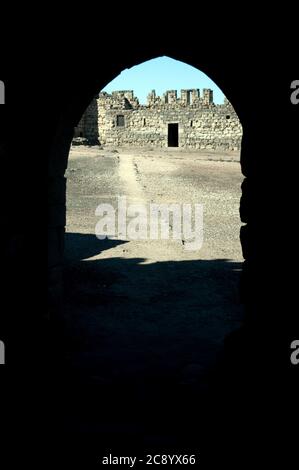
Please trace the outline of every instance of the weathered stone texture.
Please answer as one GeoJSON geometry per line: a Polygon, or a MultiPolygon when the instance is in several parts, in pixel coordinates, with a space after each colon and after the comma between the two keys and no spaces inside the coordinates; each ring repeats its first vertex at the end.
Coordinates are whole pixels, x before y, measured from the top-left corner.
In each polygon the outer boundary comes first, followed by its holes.
{"type": "Polygon", "coordinates": [[[74,131],[74,138],[81,137],[85,137],[90,144],[96,144],[99,140],[99,135],[98,120],[97,116],[98,112],[97,107],[97,100],[94,98],[86,110],[77,126],[74,131]]]}
{"type": "Polygon", "coordinates": [[[85,137],[92,142],[98,140],[101,144],[115,146],[143,146],[166,147],[170,145],[169,138],[169,124],[178,124],[178,143],[173,145],[185,148],[225,150],[239,150],[242,136],[242,127],[235,111],[230,103],[226,99],[223,105],[216,105],[213,101],[213,90],[204,89],[202,98],[198,89],[191,90],[181,90],[181,97],[177,98],[177,90],[169,90],[160,97],[156,95],[154,89],[148,96],[148,105],[140,105],[132,90],[119,91],[109,94],[102,92],[93,101],[86,111],[75,131],[75,136],[85,137]]]}

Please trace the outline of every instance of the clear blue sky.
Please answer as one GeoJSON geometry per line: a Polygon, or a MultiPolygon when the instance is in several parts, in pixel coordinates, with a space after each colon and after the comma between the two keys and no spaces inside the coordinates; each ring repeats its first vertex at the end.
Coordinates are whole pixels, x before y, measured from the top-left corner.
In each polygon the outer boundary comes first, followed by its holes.
{"type": "Polygon", "coordinates": [[[107,85],[103,90],[109,93],[118,90],[134,90],[135,96],[137,96],[141,104],[146,104],[146,98],[148,94],[152,89],[156,90],[157,95],[161,95],[167,90],[177,89],[178,93],[178,97],[180,97],[180,90],[198,88],[201,90],[208,87],[214,91],[214,102],[222,105],[224,97],[223,93],[219,88],[207,75],[195,68],[182,62],[164,56],[147,61],[137,66],[125,70],[107,85]]]}

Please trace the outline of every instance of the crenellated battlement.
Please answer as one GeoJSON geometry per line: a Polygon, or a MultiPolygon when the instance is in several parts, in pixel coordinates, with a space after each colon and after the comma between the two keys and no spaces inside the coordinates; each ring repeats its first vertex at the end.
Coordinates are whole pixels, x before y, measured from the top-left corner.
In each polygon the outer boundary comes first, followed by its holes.
{"type": "Polygon", "coordinates": [[[127,146],[154,146],[158,147],[173,146],[188,148],[232,150],[239,150],[242,136],[242,126],[230,102],[226,98],[223,104],[214,104],[213,89],[182,89],[179,97],[177,90],[168,90],[159,97],[154,89],[147,95],[147,103],[141,105],[133,90],[118,90],[111,93],[101,92],[94,99],[86,111],[75,131],[75,136],[82,137],[90,141],[98,141],[102,144],[127,146]]]}
{"type": "Polygon", "coordinates": [[[169,106],[181,108],[191,107],[192,108],[212,108],[216,106],[224,106],[222,105],[215,105],[213,98],[213,90],[209,89],[203,89],[201,96],[200,89],[182,89],[178,97],[178,90],[166,90],[161,96],[157,95],[155,90],[152,90],[147,96],[147,101],[146,105],[141,105],[138,98],[134,96],[134,90],[129,90],[113,91],[110,95],[106,92],[101,92],[98,97],[102,105],[108,109],[116,108],[123,109],[136,109],[169,107],[169,106]]]}

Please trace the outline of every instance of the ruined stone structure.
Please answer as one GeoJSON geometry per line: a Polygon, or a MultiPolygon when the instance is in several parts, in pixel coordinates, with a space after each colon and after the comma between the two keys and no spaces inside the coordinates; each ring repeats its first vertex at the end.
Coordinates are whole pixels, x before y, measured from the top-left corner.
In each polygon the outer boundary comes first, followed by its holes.
{"type": "Polygon", "coordinates": [[[179,98],[176,90],[166,91],[161,97],[156,95],[155,90],[148,94],[146,105],[140,105],[132,90],[116,91],[111,94],[102,92],[92,101],[75,130],[74,137],[85,137],[89,143],[99,142],[101,144],[111,146],[143,146],[166,147],[178,147],[198,149],[231,150],[239,150],[242,136],[242,127],[235,110],[226,98],[224,104],[216,105],[213,101],[213,91],[205,88],[201,97],[199,88],[189,90],[182,90],[179,98]]]}

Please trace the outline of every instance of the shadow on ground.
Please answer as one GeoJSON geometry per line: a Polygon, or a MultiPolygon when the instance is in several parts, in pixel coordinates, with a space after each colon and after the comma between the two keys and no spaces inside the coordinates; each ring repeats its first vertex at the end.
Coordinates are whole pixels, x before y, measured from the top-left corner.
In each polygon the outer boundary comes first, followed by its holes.
{"type": "MultiPolygon", "coordinates": [[[[256,345],[241,335],[229,347],[225,346],[227,335],[236,332],[242,323],[243,313],[239,299],[239,279],[241,264],[224,259],[153,263],[143,264],[146,260],[139,258],[125,258],[90,259],[104,250],[125,242],[109,240],[100,241],[90,234],[66,234],[66,247],[64,315],[65,322],[59,364],[63,366],[59,373],[55,367],[51,396],[51,421],[55,435],[56,448],[60,446],[66,462],[73,461],[85,468],[97,468],[104,455],[136,455],[142,460],[147,454],[194,455],[203,468],[213,468],[239,454],[245,456],[248,442],[243,435],[251,426],[255,426],[255,439],[258,433],[263,444],[263,427],[257,428],[256,424],[262,413],[264,422],[268,425],[270,416],[265,411],[269,390],[261,385],[268,381],[263,365],[258,374],[253,356],[256,345]]],[[[255,452],[259,451],[255,440],[255,452]]]]}
{"type": "Polygon", "coordinates": [[[95,235],[78,233],[65,233],[65,258],[69,261],[81,260],[83,259],[92,257],[104,251],[126,242],[119,240],[115,240],[109,239],[99,240],[95,235]]]}
{"type": "Polygon", "coordinates": [[[101,384],[128,383],[184,384],[201,382],[207,370],[213,366],[221,353],[225,336],[241,325],[243,312],[239,300],[238,287],[241,264],[225,259],[157,262],[146,265],[146,259],[120,257],[100,259],[90,259],[104,250],[126,242],[115,240],[99,240],[92,234],[66,234],[66,263],[64,273],[65,295],[64,303],[65,331],[64,351],[66,368],[79,377],[101,384]]]}

